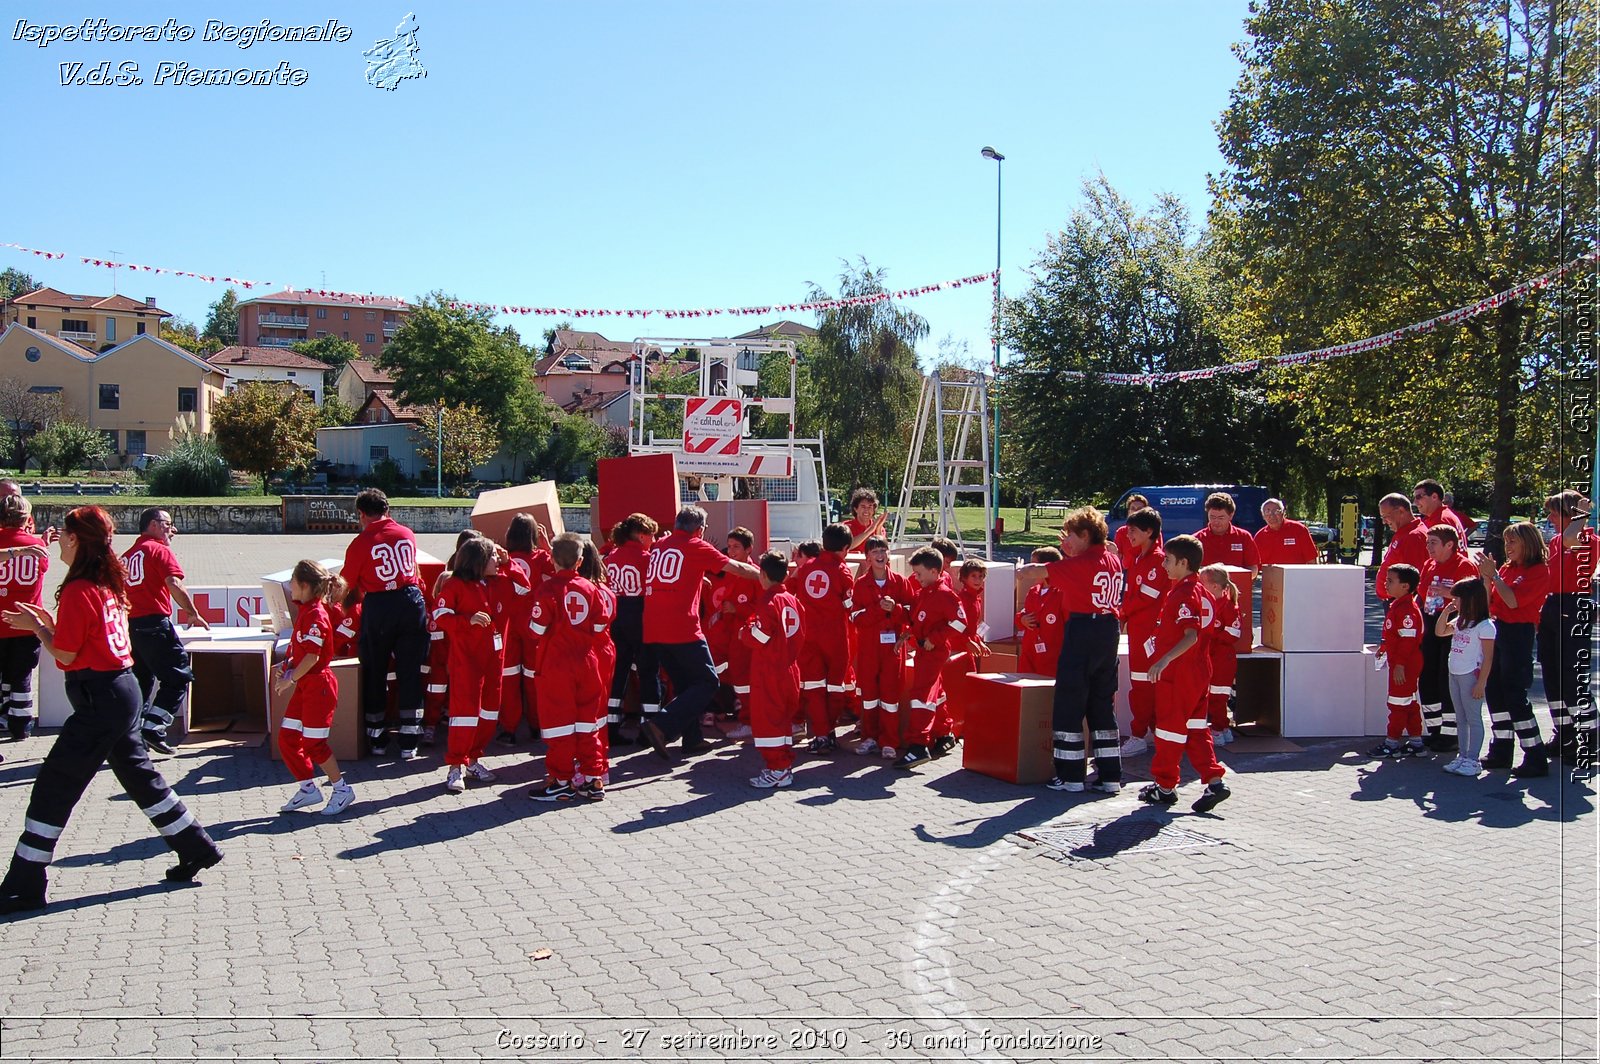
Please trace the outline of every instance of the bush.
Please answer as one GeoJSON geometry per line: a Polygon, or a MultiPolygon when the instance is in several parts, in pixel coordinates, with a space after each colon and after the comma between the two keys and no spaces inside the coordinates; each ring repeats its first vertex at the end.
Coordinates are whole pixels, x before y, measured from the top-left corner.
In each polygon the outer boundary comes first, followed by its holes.
{"type": "Polygon", "coordinates": [[[585,479],[571,483],[558,485],[558,498],[560,503],[567,505],[587,505],[597,492],[597,488],[585,479]]]}
{"type": "Polygon", "coordinates": [[[153,461],[147,476],[151,495],[182,496],[225,496],[231,493],[231,471],[214,440],[209,436],[188,434],[179,437],[168,452],[153,461]]]}
{"type": "Polygon", "coordinates": [[[66,476],[74,470],[88,467],[103,460],[111,454],[111,445],[103,433],[81,422],[64,419],[54,422],[34,435],[33,444],[42,474],[48,474],[52,468],[61,476],[66,476]]]}
{"type": "Polygon", "coordinates": [[[409,482],[397,462],[390,458],[384,458],[373,465],[370,471],[360,476],[358,483],[363,487],[374,487],[384,491],[386,495],[399,495],[409,488],[409,482]]]}

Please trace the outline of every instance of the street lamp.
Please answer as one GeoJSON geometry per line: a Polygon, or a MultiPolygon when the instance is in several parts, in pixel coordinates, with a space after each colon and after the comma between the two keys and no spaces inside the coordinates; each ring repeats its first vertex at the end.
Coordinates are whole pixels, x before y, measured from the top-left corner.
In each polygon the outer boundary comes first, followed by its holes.
{"type": "MultiPolygon", "coordinates": [[[[1004,155],[991,146],[981,148],[981,156],[996,162],[997,186],[996,215],[996,274],[992,323],[993,334],[993,371],[997,383],[1000,365],[1000,343],[999,332],[1001,237],[1002,178],[1004,155]]],[[[992,444],[992,500],[990,518],[992,530],[998,525],[1000,470],[1000,413],[997,391],[994,398],[994,428],[992,444]]]]}

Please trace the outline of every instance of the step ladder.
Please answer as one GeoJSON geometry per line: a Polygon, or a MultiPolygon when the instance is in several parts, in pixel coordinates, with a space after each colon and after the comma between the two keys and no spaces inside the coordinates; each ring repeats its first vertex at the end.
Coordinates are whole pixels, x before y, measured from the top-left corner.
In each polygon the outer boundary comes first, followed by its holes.
{"type": "MultiPolygon", "coordinates": [[[[978,548],[979,538],[962,531],[956,519],[956,503],[961,495],[977,495],[983,508],[976,519],[983,531],[981,537],[983,558],[994,560],[991,502],[988,378],[975,370],[945,369],[924,377],[899,501],[890,526],[890,541],[897,546],[931,542],[936,535],[950,537],[965,554],[978,548]]],[[[964,508],[969,528],[974,518],[972,508],[964,508]]]]}

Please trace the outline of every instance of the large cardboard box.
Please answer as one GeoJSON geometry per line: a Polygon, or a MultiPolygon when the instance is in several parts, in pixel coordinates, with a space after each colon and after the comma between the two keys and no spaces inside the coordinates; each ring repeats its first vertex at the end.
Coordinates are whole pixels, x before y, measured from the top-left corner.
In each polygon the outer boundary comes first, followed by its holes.
{"type": "Polygon", "coordinates": [[[635,512],[641,512],[653,518],[666,532],[671,529],[679,506],[679,482],[674,454],[659,454],[626,456],[599,460],[595,534],[602,537],[613,525],[635,512]]]}
{"type": "MultiPolygon", "coordinates": [[[[337,660],[331,665],[338,687],[338,700],[329,741],[334,757],[341,761],[358,760],[366,754],[366,743],[360,704],[360,671],[358,659],[350,658],[337,660]]],[[[280,723],[287,708],[289,695],[278,696],[274,693],[271,700],[269,750],[272,760],[282,760],[277,741],[280,723]]]]}
{"type": "Polygon", "coordinates": [[[1360,653],[1363,645],[1365,597],[1365,570],[1358,566],[1314,565],[1269,565],[1263,569],[1261,603],[1261,638],[1264,645],[1283,651],[1360,653]]]}
{"type": "Polygon", "coordinates": [[[1283,735],[1282,709],[1283,683],[1282,666],[1283,654],[1270,650],[1258,650],[1237,656],[1234,715],[1237,724],[1257,734],[1283,735]]]}
{"type": "Polygon", "coordinates": [[[707,512],[707,523],[703,537],[720,550],[725,550],[728,534],[734,527],[745,527],[754,534],[753,558],[757,558],[768,549],[769,532],[768,515],[768,505],[766,500],[729,500],[698,503],[707,512]]]}
{"type": "Polygon", "coordinates": [[[963,768],[1012,783],[1035,785],[1053,777],[1052,734],[1053,680],[1010,673],[974,673],[975,700],[966,715],[963,749],[963,768]]]}
{"type": "Polygon", "coordinates": [[[189,731],[212,731],[266,732],[268,728],[269,676],[272,666],[286,648],[274,635],[246,629],[203,632],[183,640],[190,657],[194,679],[191,689],[189,731]]]}
{"type": "Polygon", "coordinates": [[[470,517],[471,526],[497,543],[504,544],[506,533],[513,518],[519,513],[526,512],[547,529],[552,539],[565,531],[555,483],[550,480],[482,492],[475,501],[470,517]]]}
{"type": "Polygon", "coordinates": [[[1388,719],[1388,670],[1377,668],[1377,646],[1367,644],[1363,650],[1365,685],[1365,729],[1364,734],[1368,736],[1386,736],[1388,719]]]}
{"type": "Polygon", "coordinates": [[[1365,735],[1367,727],[1365,670],[1372,668],[1368,658],[1360,649],[1341,653],[1285,652],[1282,657],[1282,735],[1287,738],[1339,737],[1365,735]]]}

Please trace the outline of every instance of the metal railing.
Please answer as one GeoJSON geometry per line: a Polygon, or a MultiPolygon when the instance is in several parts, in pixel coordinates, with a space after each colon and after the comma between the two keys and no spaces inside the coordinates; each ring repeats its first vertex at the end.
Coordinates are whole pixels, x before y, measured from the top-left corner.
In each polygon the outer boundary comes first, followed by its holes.
{"type": "Polygon", "coordinates": [[[285,315],[272,313],[261,313],[258,319],[261,324],[303,328],[309,327],[309,318],[304,316],[285,315]]]}

